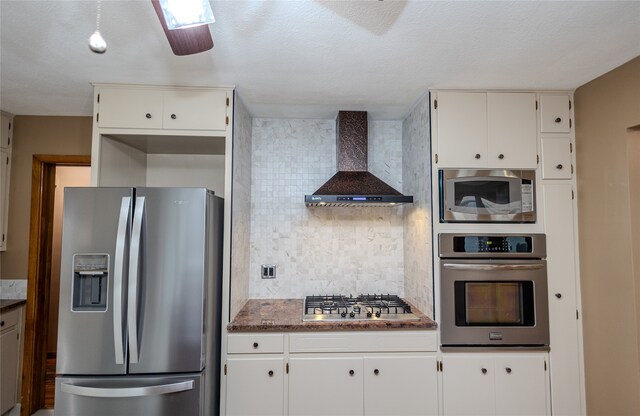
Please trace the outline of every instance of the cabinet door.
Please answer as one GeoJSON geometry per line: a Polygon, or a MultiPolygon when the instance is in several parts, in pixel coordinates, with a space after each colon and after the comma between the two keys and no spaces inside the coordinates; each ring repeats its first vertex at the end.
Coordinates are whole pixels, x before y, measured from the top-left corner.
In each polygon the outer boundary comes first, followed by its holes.
{"type": "Polygon", "coordinates": [[[330,415],[338,415],[351,416],[363,414],[363,358],[308,358],[291,358],[289,373],[289,414],[294,416],[311,415],[323,416],[330,415]]]}
{"type": "Polygon", "coordinates": [[[4,414],[8,410],[16,404],[17,381],[17,374],[19,355],[19,345],[17,325],[12,328],[3,332],[0,336],[0,364],[2,368],[0,379],[0,414],[4,414]]]}
{"type": "Polygon", "coordinates": [[[436,111],[437,123],[437,141],[438,167],[445,168],[471,168],[487,166],[487,110],[486,93],[439,92],[437,96],[437,107],[436,111]]]}
{"type": "Polygon", "coordinates": [[[541,133],[566,133],[570,132],[570,98],[566,95],[540,95],[541,133]]]}
{"type": "Polygon", "coordinates": [[[443,360],[442,387],[443,393],[443,415],[468,415],[472,416],[495,415],[495,400],[494,371],[492,359],[487,357],[465,356],[445,356],[443,360]]]}
{"type": "Polygon", "coordinates": [[[393,416],[400,415],[438,415],[438,391],[436,361],[435,357],[416,356],[412,357],[365,357],[364,362],[364,412],[365,416],[381,415],[393,416]]]}
{"type": "Polygon", "coordinates": [[[12,120],[8,117],[3,114],[0,117],[1,120],[0,125],[0,148],[8,148],[10,143],[11,132],[11,128],[12,120]]]}
{"type": "Polygon", "coordinates": [[[143,89],[140,90],[132,89],[101,88],[99,94],[99,114],[98,125],[102,128],[127,128],[158,129],[162,128],[163,98],[163,92],[143,89]]]}
{"type": "Polygon", "coordinates": [[[0,149],[0,235],[0,251],[6,250],[7,232],[8,223],[7,219],[9,198],[9,172],[10,168],[8,152],[6,149],[0,149]]]}
{"type": "Polygon", "coordinates": [[[572,167],[570,141],[570,137],[543,137],[541,140],[542,154],[542,179],[571,179],[572,173],[572,167]]]}
{"type": "Polygon", "coordinates": [[[571,184],[561,183],[544,183],[543,188],[545,211],[545,230],[547,237],[547,260],[550,327],[550,358],[552,415],[567,415],[582,414],[580,373],[581,369],[578,326],[580,322],[577,318],[577,281],[575,262],[574,227],[574,215],[571,184]]]}
{"type": "Polygon", "coordinates": [[[537,165],[537,122],[535,93],[487,93],[488,146],[487,163],[490,168],[524,168],[535,169],[537,165]]]}
{"type": "Polygon", "coordinates": [[[526,416],[547,415],[547,386],[546,379],[547,375],[544,356],[503,356],[495,359],[494,364],[496,392],[496,415],[507,416],[514,416],[521,415],[526,416]]]}
{"type": "Polygon", "coordinates": [[[254,415],[258,416],[279,415],[284,415],[284,358],[258,358],[248,357],[246,358],[228,358],[227,362],[226,389],[226,414],[230,416],[247,416],[254,415]]]}
{"type": "Polygon", "coordinates": [[[193,130],[206,130],[225,131],[227,126],[226,122],[227,110],[226,102],[227,98],[227,93],[222,91],[182,90],[184,91],[166,91],[164,97],[164,111],[163,128],[168,129],[193,130]]]}

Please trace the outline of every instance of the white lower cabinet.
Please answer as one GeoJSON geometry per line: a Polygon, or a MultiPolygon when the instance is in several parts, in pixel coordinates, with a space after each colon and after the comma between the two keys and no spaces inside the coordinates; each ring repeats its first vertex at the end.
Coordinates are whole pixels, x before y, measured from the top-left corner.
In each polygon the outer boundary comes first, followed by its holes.
{"type": "Polygon", "coordinates": [[[442,378],[443,402],[443,414],[448,416],[459,415],[501,415],[505,416],[528,415],[549,415],[548,396],[549,389],[546,360],[546,353],[518,354],[464,354],[452,353],[443,355],[442,378]]]}
{"type": "Polygon", "coordinates": [[[395,357],[374,356],[364,357],[364,415],[371,416],[417,415],[433,416],[438,415],[438,404],[437,361],[435,356],[421,355],[412,355],[395,357]]]}
{"type": "Polygon", "coordinates": [[[322,357],[290,357],[289,362],[289,415],[302,416],[312,416],[339,415],[350,416],[363,414],[363,359],[359,357],[339,357],[326,356],[322,357]]]}
{"type": "Polygon", "coordinates": [[[230,416],[267,416],[284,414],[284,380],[285,366],[283,357],[269,358],[257,356],[227,358],[226,414],[230,416]]]}

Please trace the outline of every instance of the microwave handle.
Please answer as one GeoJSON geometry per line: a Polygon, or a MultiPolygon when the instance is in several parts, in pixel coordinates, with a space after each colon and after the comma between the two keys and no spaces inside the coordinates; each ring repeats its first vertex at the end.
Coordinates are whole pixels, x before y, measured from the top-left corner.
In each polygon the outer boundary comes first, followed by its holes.
{"type": "Polygon", "coordinates": [[[504,270],[536,270],[540,269],[544,267],[544,263],[534,263],[512,264],[494,264],[472,263],[444,263],[443,266],[445,268],[455,270],[479,270],[483,271],[504,270]]]}

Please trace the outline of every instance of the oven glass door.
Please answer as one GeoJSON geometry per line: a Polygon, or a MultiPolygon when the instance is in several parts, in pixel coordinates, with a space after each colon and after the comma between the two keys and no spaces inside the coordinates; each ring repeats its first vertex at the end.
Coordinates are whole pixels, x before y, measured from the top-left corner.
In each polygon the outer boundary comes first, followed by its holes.
{"type": "Polygon", "coordinates": [[[455,308],[456,326],[535,326],[534,289],[533,281],[456,281],[454,285],[455,295],[455,308]]]}

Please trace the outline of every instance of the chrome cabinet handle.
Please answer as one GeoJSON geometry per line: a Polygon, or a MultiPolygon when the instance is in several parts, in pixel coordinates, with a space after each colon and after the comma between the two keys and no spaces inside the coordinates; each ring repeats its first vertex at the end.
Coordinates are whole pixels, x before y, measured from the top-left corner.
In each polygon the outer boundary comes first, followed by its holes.
{"type": "Polygon", "coordinates": [[[350,370],[349,372],[350,376],[352,376],[356,373],[355,372],[354,370],[350,370]]]}
{"type": "Polygon", "coordinates": [[[269,377],[273,377],[274,373],[273,370],[270,370],[268,373],[269,377]]]}
{"type": "Polygon", "coordinates": [[[482,368],[481,371],[483,374],[487,374],[487,369],[486,368],[482,368]]]}
{"type": "Polygon", "coordinates": [[[175,120],[177,118],[176,114],[171,114],[171,119],[175,120]]]}
{"type": "Polygon", "coordinates": [[[555,120],[554,119],[555,123],[559,123],[563,120],[559,117],[558,116],[555,120]]]}
{"type": "Polygon", "coordinates": [[[379,370],[378,369],[374,369],[374,373],[375,375],[379,375],[379,370]]]}
{"type": "Polygon", "coordinates": [[[506,367],[505,370],[507,374],[511,374],[512,370],[510,367],[506,367]]]}
{"type": "Polygon", "coordinates": [[[256,342],[253,343],[253,348],[256,349],[259,347],[259,344],[256,342]]]}
{"type": "Polygon", "coordinates": [[[475,154],[475,159],[480,159],[481,157],[481,155],[479,154],[475,154]]]}
{"type": "Polygon", "coordinates": [[[562,295],[561,293],[555,293],[555,297],[559,299],[563,296],[562,295]]]}
{"type": "Polygon", "coordinates": [[[563,168],[563,165],[561,164],[559,164],[555,167],[560,170],[563,168]]]}
{"type": "Polygon", "coordinates": [[[504,154],[500,154],[499,153],[498,158],[502,160],[503,158],[504,160],[504,154]]]}
{"type": "Polygon", "coordinates": [[[145,117],[148,119],[151,119],[152,117],[153,116],[149,113],[146,113],[145,117]]]}

